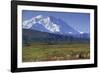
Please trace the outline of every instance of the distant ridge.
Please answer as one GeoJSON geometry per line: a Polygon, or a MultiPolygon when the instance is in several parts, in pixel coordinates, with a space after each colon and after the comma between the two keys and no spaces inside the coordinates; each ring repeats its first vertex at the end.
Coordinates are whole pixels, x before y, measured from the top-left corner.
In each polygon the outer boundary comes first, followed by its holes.
{"type": "Polygon", "coordinates": [[[22,33],[23,37],[22,35],[23,43],[29,42],[27,43],[36,42],[40,42],[44,43],[42,42],[49,43],[47,42],[51,43],[51,42],[56,43],[69,42],[73,42],[71,41],[76,42],[89,42],[90,38],[89,40],[89,34],[84,34],[78,35],[80,34],[76,35],[73,35],[69,34],[65,35],[57,34],[53,33],[43,32],[35,30],[28,29],[24,29],[22,30],[23,32],[22,33]]]}

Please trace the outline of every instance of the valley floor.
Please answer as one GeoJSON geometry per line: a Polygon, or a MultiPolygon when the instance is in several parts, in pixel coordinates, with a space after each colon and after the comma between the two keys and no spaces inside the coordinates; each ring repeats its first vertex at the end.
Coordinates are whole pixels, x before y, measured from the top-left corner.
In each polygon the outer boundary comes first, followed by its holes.
{"type": "Polygon", "coordinates": [[[22,61],[25,62],[34,62],[45,61],[49,61],[64,60],[72,60],[85,59],[89,59],[90,57],[90,47],[89,43],[71,43],[67,44],[69,43],[65,44],[67,43],[63,44],[38,44],[32,43],[31,45],[27,45],[27,46],[24,45],[22,49],[22,61]]]}

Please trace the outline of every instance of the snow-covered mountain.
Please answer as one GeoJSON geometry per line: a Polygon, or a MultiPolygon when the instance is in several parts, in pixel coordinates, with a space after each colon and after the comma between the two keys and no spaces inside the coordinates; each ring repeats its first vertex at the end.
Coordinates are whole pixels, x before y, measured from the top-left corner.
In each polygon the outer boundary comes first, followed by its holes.
{"type": "Polygon", "coordinates": [[[89,33],[79,32],[77,31],[67,23],[65,23],[62,19],[55,17],[51,16],[47,16],[40,15],[36,16],[31,18],[31,19],[23,21],[22,30],[23,31],[22,35],[23,43],[27,43],[25,44],[35,42],[35,43],[37,42],[42,43],[46,43],[53,44],[58,43],[73,42],[71,41],[76,42],[89,42],[90,40],[90,35],[89,33]]]}
{"type": "Polygon", "coordinates": [[[79,34],[79,32],[77,31],[69,25],[63,21],[64,20],[51,16],[47,16],[39,15],[37,16],[32,18],[28,20],[23,21],[23,29],[31,29],[40,31],[45,32],[53,33],[66,34],[79,34]]]}
{"type": "MultiPolygon", "coordinates": [[[[60,28],[57,24],[53,23],[50,19],[50,17],[43,17],[42,15],[38,15],[38,16],[32,18],[23,22],[23,28],[26,29],[32,29],[30,28],[35,29],[36,29],[35,26],[36,25],[40,24],[45,27],[45,29],[49,30],[51,32],[60,32],[60,28]]],[[[42,30],[43,29],[38,29],[38,30],[42,30]]],[[[39,28],[39,26],[37,27],[39,28]]]]}

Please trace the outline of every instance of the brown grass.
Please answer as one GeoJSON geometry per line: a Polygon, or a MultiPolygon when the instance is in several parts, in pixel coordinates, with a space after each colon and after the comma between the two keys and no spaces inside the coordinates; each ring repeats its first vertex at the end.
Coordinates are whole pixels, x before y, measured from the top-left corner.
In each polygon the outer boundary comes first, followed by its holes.
{"type": "Polygon", "coordinates": [[[70,60],[85,59],[89,59],[90,57],[90,49],[89,44],[85,43],[74,43],[72,44],[56,44],[52,45],[46,44],[32,44],[29,46],[23,46],[22,51],[22,61],[24,62],[28,62],[43,61],[48,61],[63,60],[70,60]]]}

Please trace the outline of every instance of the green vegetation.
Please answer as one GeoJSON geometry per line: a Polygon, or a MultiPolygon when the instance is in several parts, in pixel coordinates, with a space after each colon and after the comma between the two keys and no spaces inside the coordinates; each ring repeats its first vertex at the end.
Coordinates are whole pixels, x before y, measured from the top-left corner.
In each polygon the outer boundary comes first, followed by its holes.
{"type": "Polygon", "coordinates": [[[63,60],[70,60],[85,59],[89,59],[90,57],[90,48],[89,43],[75,43],[67,44],[69,43],[65,44],[34,44],[33,42],[33,44],[25,46],[26,45],[23,46],[22,51],[22,58],[23,62],[29,62],[44,61],[48,61],[63,60]]]}

